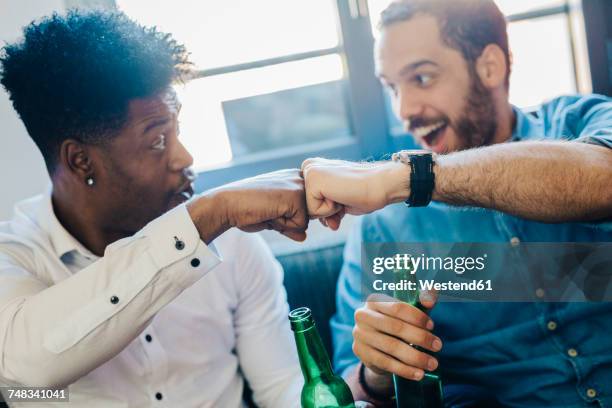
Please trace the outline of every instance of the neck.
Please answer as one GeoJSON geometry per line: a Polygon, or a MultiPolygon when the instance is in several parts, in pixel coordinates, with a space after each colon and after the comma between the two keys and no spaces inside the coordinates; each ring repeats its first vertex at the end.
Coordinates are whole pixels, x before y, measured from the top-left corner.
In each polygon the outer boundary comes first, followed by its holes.
{"type": "Polygon", "coordinates": [[[501,106],[500,107],[497,112],[497,121],[498,127],[494,138],[493,139],[492,144],[502,143],[508,141],[511,137],[515,127],[516,121],[516,116],[512,107],[507,101],[507,98],[502,101],[504,102],[497,104],[501,106]]]}
{"type": "Polygon", "coordinates": [[[83,191],[76,191],[65,183],[57,182],[54,177],[52,197],[51,199],[54,212],[58,220],[66,230],[70,234],[86,248],[94,254],[98,256],[103,256],[106,247],[117,240],[126,236],[115,231],[110,231],[103,226],[100,222],[103,218],[96,213],[95,206],[83,196],[83,191]]]}
{"type": "Polygon", "coordinates": [[[331,367],[329,358],[316,328],[314,326],[304,331],[294,333],[298,351],[298,355],[304,378],[307,383],[315,379],[322,377],[328,377],[333,376],[333,371],[331,367]]]}

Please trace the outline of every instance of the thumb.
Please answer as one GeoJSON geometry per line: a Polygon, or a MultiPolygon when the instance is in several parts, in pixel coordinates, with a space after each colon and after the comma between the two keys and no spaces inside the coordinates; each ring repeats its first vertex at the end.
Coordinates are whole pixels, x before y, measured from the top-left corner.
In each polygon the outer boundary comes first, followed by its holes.
{"type": "Polygon", "coordinates": [[[337,213],[342,210],[343,206],[339,204],[332,200],[325,197],[316,198],[312,197],[312,201],[307,202],[309,214],[310,218],[326,218],[331,216],[337,213]]]}
{"type": "Polygon", "coordinates": [[[438,294],[436,290],[424,290],[419,292],[419,300],[422,305],[427,309],[432,309],[435,305],[437,301],[438,297],[438,294]]]}

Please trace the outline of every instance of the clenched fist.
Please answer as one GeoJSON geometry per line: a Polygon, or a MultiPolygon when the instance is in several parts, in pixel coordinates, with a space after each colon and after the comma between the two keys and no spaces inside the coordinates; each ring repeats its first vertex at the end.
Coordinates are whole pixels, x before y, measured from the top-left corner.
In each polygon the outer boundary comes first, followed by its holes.
{"type": "Polygon", "coordinates": [[[378,210],[389,204],[405,200],[409,195],[409,179],[410,171],[409,167],[401,163],[388,161],[378,162],[354,162],[315,158],[305,160],[302,165],[302,171],[305,183],[308,212],[311,218],[319,218],[332,229],[337,229],[344,214],[360,215],[378,210]]]}
{"type": "Polygon", "coordinates": [[[235,227],[248,232],[254,232],[266,229],[273,229],[288,237],[297,241],[303,241],[306,237],[306,230],[308,226],[308,220],[303,180],[298,169],[288,169],[265,174],[231,183],[206,192],[199,197],[188,203],[188,209],[203,240],[209,242],[229,228],[235,227]]]}

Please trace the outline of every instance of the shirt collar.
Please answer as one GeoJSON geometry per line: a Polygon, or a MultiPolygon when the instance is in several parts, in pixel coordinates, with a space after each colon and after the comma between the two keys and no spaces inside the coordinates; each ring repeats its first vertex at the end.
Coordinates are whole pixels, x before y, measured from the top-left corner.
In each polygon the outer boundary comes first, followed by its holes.
{"type": "Polygon", "coordinates": [[[521,109],[515,106],[512,106],[516,119],[511,140],[514,141],[518,141],[534,137],[543,136],[543,124],[539,117],[539,112],[537,108],[531,108],[521,109]]]}
{"type": "Polygon", "coordinates": [[[47,233],[57,257],[61,259],[66,255],[75,251],[81,255],[89,259],[97,259],[98,257],[91,252],[67,231],[57,218],[53,208],[51,195],[53,187],[49,187],[43,197],[42,204],[37,215],[40,227],[47,233]]]}

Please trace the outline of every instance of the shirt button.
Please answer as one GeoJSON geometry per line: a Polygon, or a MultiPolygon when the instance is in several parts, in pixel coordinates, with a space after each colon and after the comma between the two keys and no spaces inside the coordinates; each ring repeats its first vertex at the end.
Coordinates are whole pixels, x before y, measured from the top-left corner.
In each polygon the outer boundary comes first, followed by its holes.
{"type": "Polygon", "coordinates": [[[111,295],[110,302],[113,304],[117,304],[119,302],[119,298],[117,296],[113,295],[112,297],[111,295]]]}
{"type": "Polygon", "coordinates": [[[148,334],[145,336],[145,340],[148,342],[152,342],[152,336],[148,334]]]}
{"type": "Polygon", "coordinates": [[[591,388],[587,390],[586,394],[589,398],[593,398],[597,396],[597,393],[595,389],[591,388]]]}
{"type": "Polygon", "coordinates": [[[178,250],[182,250],[186,247],[185,246],[184,242],[176,237],[174,237],[175,239],[175,248],[178,250]]]}
{"type": "Polygon", "coordinates": [[[539,298],[543,298],[545,296],[545,292],[544,289],[540,288],[538,288],[537,290],[536,288],[535,295],[539,298]]]}
{"type": "Polygon", "coordinates": [[[200,264],[200,260],[197,258],[195,258],[191,260],[191,263],[190,261],[192,267],[194,267],[194,268],[199,266],[200,264]]]}
{"type": "Polygon", "coordinates": [[[520,239],[517,237],[512,237],[510,240],[510,242],[512,246],[516,246],[520,243],[520,239]]]}
{"type": "Polygon", "coordinates": [[[567,354],[571,357],[572,357],[572,358],[577,356],[578,354],[577,350],[573,348],[571,348],[567,350],[567,354]]]}
{"type": "Polygon", "coordinates": [[[158,392],[155,394],[155,398],[158,400],[162,400],[163,396],[160,392],[158,392]]]}
{"type": "Polygon", "coordinates": [[[547,326],[548,330],[553,331],[557,328],[557,323],[554,321],[549,321],[547,324],[547,326]]]}

